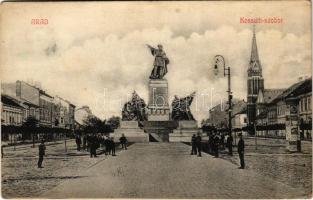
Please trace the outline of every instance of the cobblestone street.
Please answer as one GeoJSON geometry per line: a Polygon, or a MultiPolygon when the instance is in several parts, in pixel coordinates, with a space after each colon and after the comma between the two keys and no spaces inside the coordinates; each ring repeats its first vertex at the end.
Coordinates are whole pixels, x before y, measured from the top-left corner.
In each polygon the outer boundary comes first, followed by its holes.
{"type": "Polygon", "coordinates": [[[42,197],[57,198],[73,198],[77,197],[104,198],[286,198],[305,197],[304,193],[291,187],[277,181],[269,177],[263,176],[251,170],[239,170],[236,165],[222,159],[216,159],[207,154],[203,154],[203,157],[190,156],[190,147],[181,143],[155,143],[143,144],[137,143],[130,147],[128,151],[124,151],[117,157],[110,157],[109,160],[99,162],[93,167],[85,171],[80,178],[66,181],[55,188],[42,195],[42,197]]]}
{"type": "MultiPolygon", "coordinates": [[[[300,190],[304,190],[306,194],[312,194],[312,143],[307,141],[302,141],[302,153],[290,153],[287,151],[285,146],[286,140],[280,139],[273,139],[257,138],[257,150],[255,147],[255,138],[246,138],[245,141],[246,146],[245,151],[246,168],[254,171],[260,174],[274,179],[279,182],[284,183],[300,190]]],[[[227,154],[227,150],[223,151],[222,152],[220,157],[229,161],[239,166],[239,162],[240,163],[236,148],[234,148],[234,156],[232,157],[227,154]]]]}
{"type": "Polygon", "coordinates": [[[36,166],[37,158],[37,147],[32,149],[29,145],[18,147],[14,152],[13,147],[5,148],[5,157],[2,161],[2,196],[6,198],[14,197],[77,198],[114,198],[239,198],[285,198],[304,197],[311,193],[309,189],[311,177],[311,165],[308,164],[311,158],[309,153],[292,155],[282,152],[274,154],[262,154],[262,140],[256,153],[252,153],[254,148],[251,141],[247,140],[247,152],[246,161],[248,166],[247,170],[239,170],[237,156],[229,158],[223,153],[221,154],[223,159],[215,158],[210,155],[203,153],[203,157],[190,156],[190,146],[180,143],[138,143],[131,145],[127,151],[119,151],[116,157],[101,155],[97,158],[89,158],[88,152],[77,152],[73,141],[68,141],[68,152],[64,152],[64,142],[51,143],[47,145],[47,156],[44,162],[44,168],[39,170],[36,166]],[[281,153],[285,156],[277,158],[281,153]],[[306,162],[305,166],[300,162],[306,162]],[[292,184],[299,186],[294,188],[292,184]],[[300,177],[295,179],[295,175],[300,177]],[[284,170],[279,172],[276,170],[284,170]],[[291,185],[290,180],[293,180],[291,185]]]}
{"type": "Polygon", "coordinates": [[[59,141],[55,143],[46,144],[47,148],[46,156],[43,163],[44,168],[40,169],[37,168],[38,154],[38,148],[37,143],[35,148],[31,148],[31,145],[27,145],[17,146],[15,151],[13,147],[4,148],[4,153],[5,155],[1,162],[2,180],[2,197],[6,198],[23,197],[35,197],[44,192],[56,186],[66,179],[76,179],[80,177],[80,173],[101,160],[107,158],[104,156],[96,158],[89,158],[89,154],[85,151],[77,152],[75,142],[71,140],[67,142],[67,152],[65,152],[64,145],[64,141],[59,141]]]}

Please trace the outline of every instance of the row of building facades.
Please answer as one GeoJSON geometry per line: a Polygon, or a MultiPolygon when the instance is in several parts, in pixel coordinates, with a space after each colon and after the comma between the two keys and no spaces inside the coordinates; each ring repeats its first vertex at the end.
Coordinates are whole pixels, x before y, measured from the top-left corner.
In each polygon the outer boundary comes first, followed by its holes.
{"type": "Polygon", "coordinates": [[[39,127],[73,129],[75,124],[74,116],[75,110],[75,105],[68,101],[58,96],[54,96],[50,95],[45,91],[40,88],[30,84],[19,80],[14,83],[1,83],[1,124],[5,126],[20,126],[30,117],[37,119],[39,127]]]}
{"type": "MultiPolygon", "coordinates": [[[[233,130],[240,130],[252,132],[256,132],[258,136],[287,138],[291,134],[286,134],[286,130],[290,131],[291,126],[293,131],[292,135],[298,135],[304,139],[311,139],[312,129],[312,77],[305,76],[300,77],[298,81],[287,88],[273,89],[265,88],[265,81],[262,74],[262,66],[259,57],[255,33],[254,31],[252,41],[251,53],[247,75],[247,101],[235,101],[232,107],[232,126],[233,130]],[[254,131],[251,131],[251,127],[254,127],[254,131]],[[296,129],[298,133],[294,133],[296,129]]],[[[227,112],[227,105],[217,105],[209,111],[209,117],[206,121],[206,123],[213,127],[222,128],[227,128],[228,121],[227,112]]],[[[274,74],[271,78],[275,78],[274,74]]]]}

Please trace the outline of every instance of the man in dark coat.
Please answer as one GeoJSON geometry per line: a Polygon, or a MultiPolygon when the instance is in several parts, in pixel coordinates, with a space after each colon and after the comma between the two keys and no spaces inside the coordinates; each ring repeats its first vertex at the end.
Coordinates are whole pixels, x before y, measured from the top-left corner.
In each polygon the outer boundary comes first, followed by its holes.
{"type": "Polygon", "coordinates": [[[85,134],[84,133],[83,140],[83,149],[86,150],[87,138],[85,134]]]}
{"type": "Polygon", "coordinates": [[[94,135],[93,135],[89,137],[90,145],[89,144],[90,148],[90,155],[91,159],[93,157],[97,157],[96,153],[97,145],[98,145],[97,142],[97,137],[94,135]]]}
{"type": "Polygon", "coordinates": [[[46,148],[43,140],[42,139],[41,143],[38,148],[39,148],[39,157],[38,164],[38,168],[43,168],[42,165],[42,161],[43,163],[46,148]]]}
{"type": "Polygon", "coordinates": [[[201,143],[202,139],[200,133],[198,133],[196,139],[196,145],[198,153],[198,157],[201,157],[201,143]]]}
{"type": "Polygon", "coordinates": [[[242,165],[238,168],[243,169],[245,168],[244,155],[244,150],[245,146],[244,141],[242,137],[242,136],[241,132],[239,135],[238,148],[238,152],[240,160],[240,165],[242,165]]]}
{"type": "Polygon", "coordinates": [[[87,141],[86,145],[87,143],[87,151],[90,151],[91,143],[91,138],[92,138],[91,134],[88,134],[86,138],[86,143],[87,141]]]}
{"type": "Polygon", "coordinates": [[[106,155],[110,154],[111,150],[111,148],[110,141],[108,136],[107,135],[104,141],[105,147],[105,155],[106,155]]]}
{"type": "Polygon", "coordinates": [[[233,138],[231,133],[227,138],[226,145],[227,143],[227,147],[229,151],[228,153],[231,157],[233,155],[232,148],[233,138]]]}
{"type": "Polygon", "coordinates": [[[213,154],[214,150],[214,135],[209,135],[209,142],[208,140],[209,144],[209,153],[212,154],[213,154]]]}
{"type": "Polygon", "coordinates": [[[127,139],[123,133],[122,135],[119,140],[120,140],[121,146],[122,144],[122,149],[128,150],[127,149],[127,139]]]}
{"type": "Polygon", "coordinates": [[[112,154],[112,156],[116,156],[115,151],[115,144],[114,139],[112,136],[110,139],[110,147],[112,154]]]}
{"type": "Polygon", "coordinates": [[[222,134],[220,136],[220,143],[223,150],[225,149],[225,143],[224,145],[225,136],[226,135],[222,134]]]}
{"type": "Polygon", "coordinates": [[[80,151],[81,147],[81,143],[82,143],[80,135],[77,135],[76,138],[77,151],[80,151]]]}
{"type": "Polygon", "coordinates": [[[213,144],[214,142],[214,155],[216,158],[219,157],[219,151],[218,153],[219,149],[219,145],[220,139],[218,134],[215,134],[213,141],[214,139],[213,144]]]}
{"type": "Polygon", "coordinates": [[[196,139],[196,135],[194,133],[191,139],[191,143],[192,147],[191,155],[197,155],[196,139]]]}

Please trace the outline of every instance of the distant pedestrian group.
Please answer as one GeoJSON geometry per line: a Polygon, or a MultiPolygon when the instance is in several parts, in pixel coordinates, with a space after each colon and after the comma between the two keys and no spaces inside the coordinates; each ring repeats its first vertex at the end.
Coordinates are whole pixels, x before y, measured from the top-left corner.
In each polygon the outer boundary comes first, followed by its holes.
{"type": "MultiPolygon", "coordinates": [[[[228,154],[229,156],[233,156],[233,136],[230,134],[225,136],[224,134],[219,133],[215,130],[214,134],[209,135],[208,138],[206,149],[208,153],[212,154],[216,158],[220,157],[219,156],[219,149],[225,149],[225,146],[228,150],[228,154]]],[[[198,152],[198,156],[201,156],[201,150],[202,144],[201,140],[202,140],[200,135],[198,132],[198,135],[193,134],[191,138],[191,147],[192,145],[191,155],[197,155],[197,151],[198,152]]],[[[245,169],[244,152],[245,146],[244,141],[242,135],[242,133],[239,133],[239,140],[237,145],[237,149],[240,161],[240,169],[245,169]]]]}
{"type": "Polygon", "coordinates": [[[198,157],[200,157],[202,156],[201,153],[202,139],[200,133],[199,134],[198,132],[197,137],[194,133],[191,139],[191,143],[192,147],[191,155],[197,155],[198,153],[198,157]]]}
{"type": "MultiPolygon", "coordinates": [[[[97,149],[101,147],[105,155],[109,155],[116,156],[116,144],[114,141],[114,137],[105,136],[100,134],[86,134],[82,137],[82,141],[80,135],[77,135],[75,139],[77,147],[77,151],[81,151],[81,143],[82,145],[82,149],[90,152],[90,157],[97,157],[97,149]]],[[[122,149],[127,150],[128,141],[124,134],[122,134],[122,135],[119,139],[122,149]]]]}

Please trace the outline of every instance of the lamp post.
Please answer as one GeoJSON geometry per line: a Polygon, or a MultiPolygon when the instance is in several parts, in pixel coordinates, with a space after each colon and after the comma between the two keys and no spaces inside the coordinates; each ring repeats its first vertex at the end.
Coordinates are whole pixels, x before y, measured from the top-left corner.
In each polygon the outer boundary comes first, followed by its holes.
{"type": "MultiPolygon", "coordinates": [[[[229,135],[233,134],[232,133],[232,124],[231,120],[232,106],[232,100],[231,83],[231,72],[230,67],[226,67],[225,60],[223,56],[221,55],[216,55],[214,58],[214,71],[215,75],[217,75],[219,71],[219,68],[222,67],[223,69],[224,78],[226,75],[228,79],[228,91],[227,89],[228,97],[228,105],[229,103],[228,112],[228,116],[229,120],[228,123],[229,131],[229,135]]],[[[236,133],[235,135],[235,141],[236,139],[236,133]]]]}

